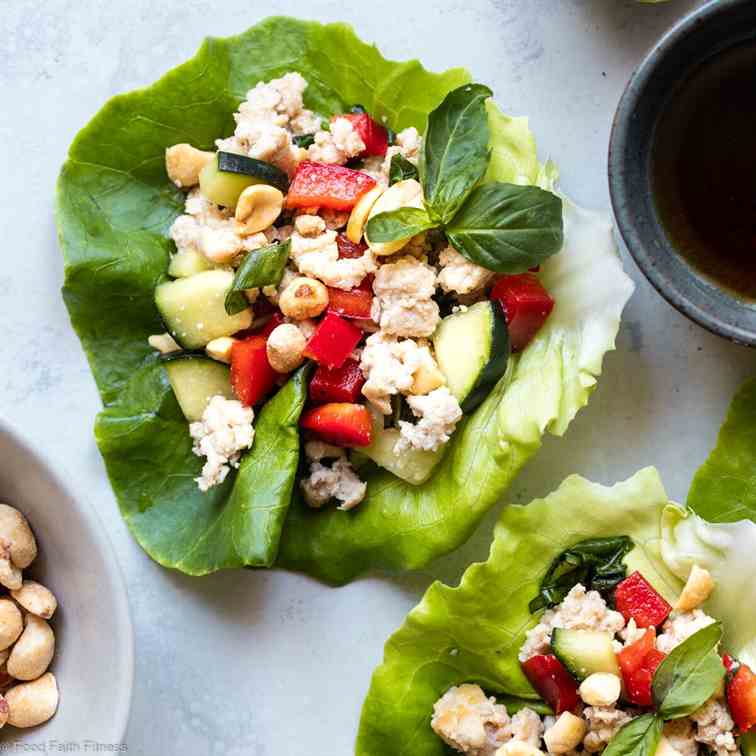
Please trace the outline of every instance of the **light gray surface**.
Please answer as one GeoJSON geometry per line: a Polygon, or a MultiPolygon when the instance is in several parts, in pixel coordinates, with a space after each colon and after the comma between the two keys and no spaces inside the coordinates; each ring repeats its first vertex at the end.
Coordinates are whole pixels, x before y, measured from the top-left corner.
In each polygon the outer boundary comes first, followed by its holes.
{"type": "MultiPolygon", "coordinates": [[[[131,754],[290,756],[351,753],[361,702],[384,641],[435,575],[455,581],[466,562],[485,557],[494,515],[485,521],[470,544],[426,573],[392,580],[374,577],[335,591],[291,574],[236,572],[194,581],[158,568],[133,543],[119,517],[90,431],[99,400],[59,295],[62,270],[51,213],[55,177],[73,135],[111,94],[143,85],[192,54],[205,34],[232,35],[270,13],[288,13],[326,20],[347,20],[391,58],[419,57],[432,69],[465,64],[479,80],[492,84],[498,101],[511,113],[529,115],[542,153],[559,161],[563,187],[582,204],[608,208],[604,163],[611,117],[625,81],[648,45],[696,1],[676,0],[666,6],[642,6],[628,0],[471,0],[433,3],[384,0],[380,3],[196,1],[17,0],[3,4],[0,25],[0,88],[4,94],[0,122],[0,158],[6,179],[0,213],[5,262],[0,277],[4,332],[0,345],[2,411],[74,475],[70,486],[97,506],[115,545],[128,582],[137,642],[136,686],[128,743],[131,754]]],[[[650,463],[659,466],[671,495],[684,500],[691,475],[711,447],[733,389],[756,368],[756,353],[721,341],[685,321],[655,294],[629,261],[625,265],[638,284],[614,353],[609,356],[598,391],[563,440],[550,440],[513,487],[511,498],[520,502],[549,491],[574,471],[608,484],[650,463]]]]}

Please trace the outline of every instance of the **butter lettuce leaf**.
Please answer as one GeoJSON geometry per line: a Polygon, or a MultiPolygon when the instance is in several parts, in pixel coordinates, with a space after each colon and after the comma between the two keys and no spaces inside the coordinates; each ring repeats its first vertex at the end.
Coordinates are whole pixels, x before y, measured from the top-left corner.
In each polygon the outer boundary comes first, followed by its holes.
{"type": "Polygon", "coordinates": [[[441,756],[448,751],[429,726],[434,702],[452,685],[474,681],[495,696],[534,699],[538,697],[523,675],[517,657],[527,630],[537,622],[528,610],[528,602],[538,594],[539,585],[553,558],[582,539],[623,535],[631,536],[636,546],[626,558],[629,570],[639,569],[665,596],[674,597],[682,584],[661,559],[661,516],[669,500],[656,470],[648,468],[609,488],[572,475],[553,493],[526,506],[515,505],[505,508],[497,525],[488,561],[467,568],[457,588],[434,582],[400,629],[386,643],[383,663],[376,669],[364,704],[356,747],[356,756],[441,756]]]}
{"type": "MultiPolygon", "coordinates": [[[[191,454],[189,435],[169,388],[147,344],[148,335],[165,331],[153,302],[154,287],[166,271],[172,245],[167,228],[183,208],[183,194],[170,184],[164,173],[164,148],[181,141],[211,149],[214,139],[233,133],[233,112],[251,86],[296,69],[308,80],[305,103],[327,117],[358,102],[396,130],[412,125],[423,131],[429,114],[449,92],[470,80],[466,70],[429,73],[416,61],[390,62],[343,24],[321,24],[280,17],[268,19],[235,38],[206,40],[196,56],[147,88],[113,98],[75,138],[57,184],[57,224],[65,265],[64,299],[88,359],[105,407],[97,423],[96,437],[120,508],[136,539],[159,563],[196,575],[231,566],[276,564],[305,572],[332,583],[342,583],[371,568],[402,570],[420,567],[466,541],[485,513],[499,500],[521,466],[539,449],[544,432],[561,435],[594,389],[604,354],[613,347],[623,307],[633,288],[620,266],[607,217],[578,209],[566,200],[564,249],[541,266],[544,283],[557,301],[550,319],[525,352],[511,360],[508,371],[485,402],[461,424],[433,478],[416,488],[371,465],[360,471],[368,485],[368,498],[353,512],[309,510],[289,484],[290,451],[283,480],[272,466],[245,475],[246,463],[220,487],[201,495],[193,483],[202,462],[191,454]],[[247,499],[264,509],[256,489],[268,493],[269,525],[261,525],[259,512],[252,518],[247,499]]],[[[486,179],[552,188],[556,170],[538,163],[534,141],[524,119],[508,118],[487,102],[492,157],[486,179]]],[[[289,429],[293,418],[282,411],[276,422],[289,429]]]]}
{"type": "Polygon", "coordinates": [[[694,511],[711,522],[731,522],[743,519],[756,520],[756,378],[745,383],[734,396],[725,421],[719,433],[717,443],[707,460],[696,473],[688,495],[687,504],[694,511]]]}

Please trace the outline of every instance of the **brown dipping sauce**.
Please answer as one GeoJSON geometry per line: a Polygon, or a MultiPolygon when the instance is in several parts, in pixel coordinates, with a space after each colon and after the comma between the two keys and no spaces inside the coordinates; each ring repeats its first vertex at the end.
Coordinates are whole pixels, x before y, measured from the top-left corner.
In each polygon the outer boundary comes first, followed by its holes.
{"type": "Polygon", "coordinates": [[[739,298],[756,301],[756,43],[748,43],[727,50],[703,64],[683,83],[660,119],[652,150],[652,186],[660,219],[675,246],[694,268],[718,285],[728,289],[739,298]]]}

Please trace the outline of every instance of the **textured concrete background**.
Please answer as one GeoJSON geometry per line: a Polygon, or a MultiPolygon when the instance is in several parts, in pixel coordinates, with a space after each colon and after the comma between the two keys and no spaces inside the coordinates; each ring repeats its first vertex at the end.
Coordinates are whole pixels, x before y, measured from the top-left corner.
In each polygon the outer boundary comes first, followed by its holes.
{"type": "MultiPolygon", "coordinates": [[[[401,0],[348,4],[323,0],[208,3],[195,0],[49,0],[5,0],[0,15],[0,166],[7,179],[0,206],[4,264],[0,270],[0,304],[5,332],[0,342],[0,410],[67,472],[74,492],[96,505],[126,574],[137,637],[136,685],[128,740],[129,752],[142,755],[293,756],[351,753],[361,702],[384,642],[434,576],[454,581],[466,563],[485,556],[495,515],[491,514],[468,545],[422,574],[393,579],[372,577],[334,591],[295,574],[235,572],[194,581],[158,568],[131,540],[119,516],[90,430],[99,400],[59,295],[63,272],[52,219],[53,184],[71,138],[110,95],[147,84],[194,52],[204,35],[232,35],[270,14],[284,13],[322,20],[346,20],[391,58],[419,57],[431,69],[463,64],[495,90],[497,100],[512,114],[528,114],[543,157],[552,156],[561,168],[563,188],[583,205],[609,207],[604,166],[611,117],[625,81],[648,46],[696,2],[677,0],[663,6],[642,6],[628,0],[478,0],[425,2],[401,0]]],[[[568,473],[577,472],[609,484],[650,463],[660,467],[671,495],[684,500],[690,477],[711,446],[729,399],[738,382],[755,371],[756,354],[719,340],[687,322],[661,300],[627,260],[638,289],[627,310],[616,353],[609,355],[598,391],[562,440],[550,439],[510,492],[510,500],[524,501],[553,489],[568,473]]]]}

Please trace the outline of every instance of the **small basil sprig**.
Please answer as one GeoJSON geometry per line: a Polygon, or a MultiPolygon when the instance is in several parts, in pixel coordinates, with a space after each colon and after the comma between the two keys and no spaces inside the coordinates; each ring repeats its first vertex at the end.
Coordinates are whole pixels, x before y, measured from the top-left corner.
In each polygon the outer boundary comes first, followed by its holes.
{"type": "Polygon", "coordinates": [[[368,228],[369,238],[371,242],[379,243],[409,238],[435,227],[435,223],[430,218],[425,210],[416,208],[406,207],[392,212],[379,214],[370,221],[368,228]]]}
{"type": "MultiPolygon", "coordinates": [[[[423,228],[441,227],[452,245],[467,259],[490,270],[503,273],[519,273],[537,265],[560,250],[563,242],[562,201],[556,195],[533,186],[524,186],[495,182],[476,187],[486,172],[490,158],[488,145],[489,132],[485,101],[492,93],[484,85],[472,84],[453,90],[429,117],[420,164],[426,214],[430,224],[423,228]]],[[[368,222],[366,232],[369,240],[386,242],[407,239],[411,227],[417,227],[419,223],[408,224],[401,210],[376,215],[368,222]]],[[[391,161],[390,182],[409,177],[401,175],[391,161]]]]}
{"type": "Polygon", "coordinates": [[[634,547],[632,539],[627,536],[617,536],[582,540],[563,552],[553,560],[540,584],[538,596],[529,603],[529,610],[533,613],[541,609],[558,605],[578,582],[589,590],[608,592],[624,579],[627,571],[623,559],[634,547]]]}
{"type": "Polygon", "coordinates": [[[424,140],[422,158],[424,193],[429,212],[441,224],[449,223],[472,189],[484,177],[489,161],[489,130],[485,102],[493,93],[489,88],[480,84],[468,84],[451,91],[438,108],[430,113],[424,140]]]}
{"type": "Polygon", "coordinates": [[[653,714],[646,714],[632,720],[621,728],[603,752],[603,756],[654,756],[661,737],[664,724],[663,720],[653,714]]]}
{"type": "Polygon", "coordinates": [[[416,166],[399,153],[391,157],[389,172],[389,185],[392,185],[400,181],[408,179],[413,179],[417,180],[419,176],[416,166]]]}
{"type": "Polygon", "coordinates": [[[225,299],[225,310],[230,316],[247,308],[249,304],[243,292],[248,289],[277,285],[281,280],[289,256],[290,240],[281,243],[272,244],[249,252],[237,270],[234,279],[225,299]]]}
{"type": "Polygon", "coordinates": [[[723,632],[721,624],[717,622],[700,629],[671,651],[658,668],[653,678],[652,689],[658,716],[665,720],[681,718],[691,714],[702,706],[715,692],[725,674],[725,669],[717,651],[723,632]]]}

